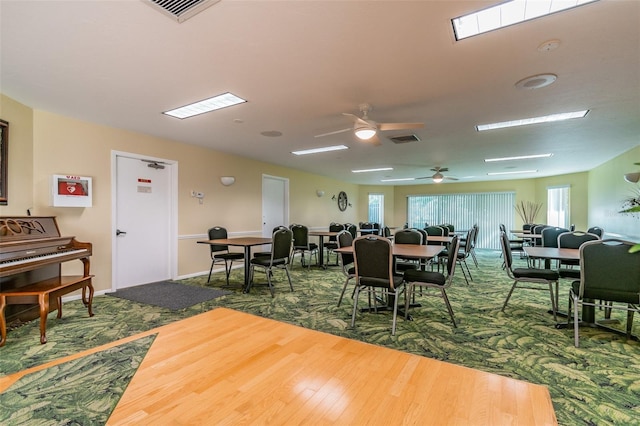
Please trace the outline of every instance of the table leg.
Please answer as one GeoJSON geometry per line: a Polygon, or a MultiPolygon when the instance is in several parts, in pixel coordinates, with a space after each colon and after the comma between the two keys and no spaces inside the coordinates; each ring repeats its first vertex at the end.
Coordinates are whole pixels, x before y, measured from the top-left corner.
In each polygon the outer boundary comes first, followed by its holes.
{"type": "Polygon", "coordinates": [[[319,235],[319,243],[318,252],[319,250],[318,258],[318,262],[320,267],[325,268],[327,267],[324,264],[324,237],[323,235],[319,235]]]}
{"type": "Polygon", "coordinates": [[[6,341],[6,322],[4,314],[4,312],[6,304],[6,298],[4,295],[0,295],[0,347],[5,345],[6,341]]]}
{"type": "Polygon", "coordinates": [[[250,269],[250,263],[251,247],[247,245],[247,246],[244,247],[244,285],[243,292],[246,293],[248,289],[249,285],[250,269]]]}

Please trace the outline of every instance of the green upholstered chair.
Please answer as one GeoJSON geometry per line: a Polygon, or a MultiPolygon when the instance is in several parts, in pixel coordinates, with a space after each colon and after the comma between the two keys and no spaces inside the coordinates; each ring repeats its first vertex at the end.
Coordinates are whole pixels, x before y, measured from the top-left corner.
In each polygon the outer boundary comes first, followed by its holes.
{"type": "Polygon", "coordinates": [[[309,242],[309,231],[307,226],[299,224],[293,224],[290,228],[293,234],[293,253],[292,258],[297,253],[301,253],[301,263],[303,267],[306,266],[310,268],[311,264],[311,257],[315,255],[317,265],[317,257],[318,245],[315,243],[309,242]],[[305,253],[309,253],[309,264],[305,266],[305,253]]]}
{"type": "Polygon", "coordinates": [[[598,240],[586,242],[580,246],[580,256],[581,280],[572,282],[572,287],[570,291],[568,315],[570,319],[573,305],[574,345],[579,348],[579,330],[578,307],[582,306],[595,311],[596,301],[613,302],[607,309],[627,310],[626,333],[630,337],[633,320],[633,314],[640,311],[640,253],[630,253],[629,250],[635,243],[614,239],[608,240],[598,240]]]}
{"type": "Polygon", "coordinates": [[[557,321],[558,289],[559,274],[555,270],[535,268],[513,268],[513,260],[508,237],[505,232],[501,232],[500,237],[500,241],[505,264],[505,269],[508,275],[513,281],[512,286],[500,311],[504,311],[516,287],[537,290],[544,290],[548,289],[550,297],[554,319],[557,321]],[[553,285],[555,283],[555,294],[553,285]]]}
{"type": "Polygon", "coordinates": [[[391,242],[382,236],[372,235],[357,237],[353,243],[354,249],[355,271],[357,281],[354,297],[351,326],[354,327],[360,292],[366,291],[369,296],[369,311],[378,311],[377,300],[378,290],[382,296],[386,296],[387,302],[386,308],[392,303],[393,314],[392,335],[395,335],[399,296],[404,293],[404,284],[402,276],[396,276],[393,272],[393,255],[391,242]],[[374,308],[370,307],[372,298],[374,302],[374,308]]]}
{"type": "MultiPolygon", "coordinates": [[[[455,256],[450,256],[447,261],[446,275],[439,272],[419,270],[407,270],[404,274],[405,285],[408,286],[406,290],[409,296],[405,298],[405,319],[408,318],[409,301],[411,297],[415,297],[415,288],[417,287],[430,289],[431,288],[439,290],[440,294],[444,301],[452,321],[454,327],[457,327],[453,311],[446,292],[446,289],[452,285],[455,269],[457,262],[455,256]]],[[[459,236],[454,236],[450,244],[450,249],[454,252],[459,251],[459,236]]],[[[428,290],[425,294],[429,295],[428,290]]]]}
{"type": "MultiPolygon", "coordinates": [[[[339,256],[343,273],[345,276],[345,280],[338,302],[337,306],[340,306],[349,281],[355,278],[354,254],[350,254],[340,253],[339,256]]],[[[337,242],[339,248],[352,246],[353,242],[353,238],[350,232],[343,230],[337,236],[337,242]]]]}
{"type": "Polygon", "coordinates": [[[291,229],[283,228],[274,232],[272,238],[272,248],[270,257],[263,256],[251,258],[250,279],[246,292],[249,292],[253,284],[255,268],[260,268],[264,270],[267,278],[268,284],[272,297],[274,297],[274,289],[272,281],[273,277],[273,272],[278,269],[285,271],[292,292],[294,292],[289,271],[289,268],[292,252],[293,235],[291,229]]]}
{"type": "MultiPolygon", "coordinates": [[[[210,253],[212,261],[208,278],[207,283],[209,283],[214,265],[219,262],[224,263],[225,267],[226,281],[226,285],[229,286],[229,277],[234,260],[244,260],[244,254],[239,252],[230,252],[227,245],[210,245],[210,253]]],[[[208,229],[208,234],[209,240],[220,239],[226,239],[229,237],[226,229],[219,226],[208,229]]]]}

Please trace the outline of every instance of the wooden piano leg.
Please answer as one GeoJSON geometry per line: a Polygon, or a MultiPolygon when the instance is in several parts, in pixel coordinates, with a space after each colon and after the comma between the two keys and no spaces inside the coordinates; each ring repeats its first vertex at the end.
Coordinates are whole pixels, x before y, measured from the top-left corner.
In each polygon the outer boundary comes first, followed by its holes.
{"type": "Polygon", "coordinates": [[[57,319],[63,318],[62,317],[62,298],[60,295],[57,299],[58,308],[57,311],[57,319]]]}
{"type": "Polygon", "coordinates": [[[42,293],[38,295],[40,311],[40,340],[41,344],[45,344],[47,342],[46,335],[46,325],[47,317],[49,309],[49,294],[42,293]]]}
{"type": "Polygon", "coordinates": [[[0,295],[0,347],[4,346],[6,342],[6,321],[4,313],[6,305],[6,298],[4,295],[0,295]]]}
{"type": "Polygon", "coordinates": [[[85,291],[88,287],[89,292],[88,299],[86,305],[88,309],[88,312],[90,317],[94,316],[93,312],[92,311],[92,302],[94,293],[94,289],[90,280],[87,286],[83,287],[83,295],[85,291]]]}

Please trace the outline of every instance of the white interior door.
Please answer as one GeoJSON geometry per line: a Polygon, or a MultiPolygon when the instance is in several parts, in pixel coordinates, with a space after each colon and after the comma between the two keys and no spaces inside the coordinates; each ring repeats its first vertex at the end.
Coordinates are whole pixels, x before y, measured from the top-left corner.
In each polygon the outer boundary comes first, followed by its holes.
{"type": "Polygon", "coordinates": [[[174,231],[173,221],[172,186],[173,173],[177,165],[170,163],[129,157],[121,155],[115,155],[115,186],[114,267],[114,288],[118,289],[170,279],[172,275],[175,262],[174,231]]]}
{"type": "Polygon", "coordinates": [[[289,226],[289,208],[288,179],[273,176],[263,175],[262,186],[262,210],[263,220],[262,233],[263,237],[271,237],[274,227],[282,225],[289,226]]]}

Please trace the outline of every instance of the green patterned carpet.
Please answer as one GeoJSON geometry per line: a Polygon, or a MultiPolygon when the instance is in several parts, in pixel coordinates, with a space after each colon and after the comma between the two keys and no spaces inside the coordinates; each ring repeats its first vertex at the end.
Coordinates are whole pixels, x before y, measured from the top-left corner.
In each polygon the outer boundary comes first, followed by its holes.
{"type": "MultiPolygon", "coordinates": [[[[9,332],[7,345],[0,349],[0,374],[9,374],[16,371],[222,306],[349,338],[355,339],[543,385],[549,388],[560,425],[640,424],[640,344],[613,333],[587,327],[581,329],[581,348],[573,347],[573,330],[556,329],[552,316],[548,314],[549,300],[547,292],[517,289],[503,314],[500,309],[511,284],[501,266],[501,259],[496,251],[479,251],[480,269],[470,264],[474,280],[468,287],[458,268],[454,286],[448,291],[459,328],[453,328],[442,300],[435,297],[418,297],[423,306],[412,310],[414,321],[399,320],[396,336],[390,336],[391,313],[358,313],[355,328],[350,327],[352,301],[347,295],[339,309],[336,304],[344,279],[338,267],[326,269],[302,269],[297,258],[292,271],[295,292],[289,292],[286,278],[278,272],[275,277],[276,297],[271,299],[267,286],[255,286],[247,296],[235,288],[232,294],[179,311],[172,311],[106,296],[95,297],[94,304],[95,317],[89,318],[79,301],[65,303],[63,319],[57,320],[54,313],[49,316],[46,345],[40,345],[37,320],[9,332]]],[[[59,418],[68,418],[72,421],[51,424],[102,424],[112,410],[111,402],[118,400],[114,393],[94,392],[91,400],[84,403],[103,408],[73,416],[74,406],[58,406],[59,418]]],[[[16,385],[0,396],[0,410],[24,410],[42,403],[40,398],[25,392],[24,405],[16,406],[4,402],[16,385]]],[[[90,374],[77,374],[69,378],[68,389],[80,391],[92,381],[90,374]]],[[[127,378],[117,367],[112,389],[126,388],[127,378]]],[[[560,308],[566,312],[569,283],[561,281],[560,308]]],[[[225,274],[218,273],[212,280],[211,287],[222,288],[225,274]]],[[[192,285],[205,285],[206,276],[180,281],[192,285]]],[[[242,268],[232,272],[231,282],[242,282],[242,268]]],[[[89,363],[75,366],[81,371],[97,366],[89,363]]],[[[637,317],[633,334],[640,335],[637,317]]],[[[264,281],[264,275],[257,274],[257,282],[264,281]]],[[[34,387],[41,380],[34,378],[34,387]]],[[[524,266],[524,260],[515,259],[524,266]]],[[[80,392],[78,398],[87,398],[80,392]]],[[[615,327],[623,329],[624,323],[615,327]]]]}

